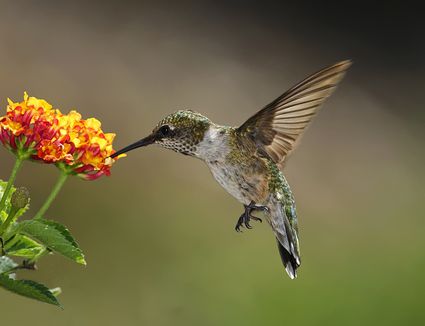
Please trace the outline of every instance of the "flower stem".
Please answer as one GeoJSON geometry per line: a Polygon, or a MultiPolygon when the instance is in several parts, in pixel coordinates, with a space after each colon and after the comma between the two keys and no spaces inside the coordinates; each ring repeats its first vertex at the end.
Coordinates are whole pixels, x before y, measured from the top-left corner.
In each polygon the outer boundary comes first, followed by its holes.
{"type": "Polygon", "coordinates": [[[48,209],[55,198],[63,186],[68,177],[68,174],[62,171],[59,177],[50,194],[42,206],[39,210],[34,217],[34,219],[38,219],[42,218],[45,213],[48,209]]]}
{"type": "Polygon", "coordinates": [[[14,183],[17,174],[23,162],[23,158],[17,157],[14,165],[9,179],[7,185],[0,202],[0,210],[1,212],[4,208],[6,203],[6,199],[7,199],[14,183]]]}
{"type": "Polygon", "coordinates": [[[10,224],[13,220],[17,213],[19,209],[17,209],[14,207],[12,207],[7,218],[4,223],[0,226],[0,237],[2,236],[5,231],[7,231],[8,228],[10,224]]]}

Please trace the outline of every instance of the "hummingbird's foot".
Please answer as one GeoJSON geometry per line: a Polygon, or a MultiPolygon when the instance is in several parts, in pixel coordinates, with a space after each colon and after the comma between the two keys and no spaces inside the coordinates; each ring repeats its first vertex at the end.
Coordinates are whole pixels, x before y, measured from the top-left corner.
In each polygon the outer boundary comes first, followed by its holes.
{"type": "Polygon", "coordinates": [[[262,219],[252,215],[252,212],[256,210],[266,211],[268,212],[269,211],[268,207],[264,206],[257,206],[252,200],[249,205],[244,205],[245,210],[244,212],[239,218],[235,227],[236,232],[241,232],[241,227],[244,226],[248,229],[252,229],[252,227],[249,222],[250,222],[251,218],[252,220],[262,222],[262,219]]]}
{"type": "Polygon", "coordinates": [[[247,229],[251,229],[252,228],[249,223],[249,217],[247,220],[246,215],[246,213],[244,212],[239,218],[235,227],[235,229],[237,232],[241,232],[241,229],[240,229],[244,224],[247,229]]]}

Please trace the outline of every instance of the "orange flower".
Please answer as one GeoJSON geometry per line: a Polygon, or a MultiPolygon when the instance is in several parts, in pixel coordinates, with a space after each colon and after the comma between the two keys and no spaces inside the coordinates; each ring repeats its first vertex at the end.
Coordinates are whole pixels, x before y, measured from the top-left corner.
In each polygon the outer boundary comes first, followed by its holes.
{"type": "Polygon", "coordinates": [[[110,169],[114,161],[120,157],[113,159],[109,158],[114,152],[112,145],[115,134],[105,133],[101,130],[101,124],[97,119],[91,118],[84,120],[78,112],[72,111],[65,115],[45,101],[29,96],[25,93],[23,102],[15,103],[8,99],[7,115],[0,118],[0,141],[9,149],[16,154],[36,160],[55,164],[64,171],[71,174],[76,174],[88,180],[93,180],[103,175],[110,175],[110,169]]]}

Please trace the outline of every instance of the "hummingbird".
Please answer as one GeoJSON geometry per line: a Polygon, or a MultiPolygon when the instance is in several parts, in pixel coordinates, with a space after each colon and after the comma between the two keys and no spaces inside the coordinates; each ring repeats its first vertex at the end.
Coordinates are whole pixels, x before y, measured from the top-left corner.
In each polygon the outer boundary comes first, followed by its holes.
{"type": "Polygon", "coordinates": [[[217,182],[244,206],[244,211],[238,219],[235,228],[237,232],[243,227],[251,230],[250,220],[262,222],[261,219],[252,214],[257,211],[262,211],[274,234],[282,262],[289,277],[294,279],[301,264],[298,234],[298,221],[294,196],[282,171],[288,158],[299,142],[301,137],[324,102],[333,92],[352,62],[347,60],[325,68],[311,75],[294,86],[256,113],[238,127],[219,125],[200,113],[190,110],[180,110],[167,116],[160,121],[149,135],[114,153],[111,158],[140,147],[155,144],[182,154],[200,159],[206,163],[217,182]]]}

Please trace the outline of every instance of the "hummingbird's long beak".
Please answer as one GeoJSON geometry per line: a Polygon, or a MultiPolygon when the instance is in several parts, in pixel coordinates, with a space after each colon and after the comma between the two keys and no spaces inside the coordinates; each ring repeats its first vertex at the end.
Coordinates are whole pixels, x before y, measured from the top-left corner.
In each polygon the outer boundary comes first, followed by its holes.
{"type": "Polygon", "coordinates": [[[113,158],[121,154],[125,153],[134,149],[152,144],[155,142],[155,134],[152,134],[148,136],[116,152],[109,157],[113,158]]]}

